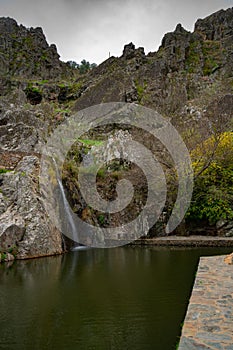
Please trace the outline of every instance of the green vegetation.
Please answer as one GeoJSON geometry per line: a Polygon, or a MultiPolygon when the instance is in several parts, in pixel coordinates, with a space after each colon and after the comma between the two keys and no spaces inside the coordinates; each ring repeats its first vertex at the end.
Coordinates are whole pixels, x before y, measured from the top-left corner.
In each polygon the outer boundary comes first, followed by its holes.
{"type": "Polygon", "coordinates": [[[195,41],[190,44],[188,53],[186,61],[186,68],[189,74],[190,73],[194,73],[200,65],[201,62],[200,57],[200,45],[199,41],[195,41]]]}
{"type": "Polygon", "coordinates": [[[7,252],[11,254],[15,257],[16,257],[18,250],[17,246],[15,245],[14,245],[10,247],[7,252]]]}
{"type": "Polygon", "coordinates": [[[61,82],[57,85],[60,90],[58,97],[58,98],[59,103],[68,103],[69,101],[77,99],[81,94],[82,90],[83,83],[81,81],[77,82],[69,82],[65,81],[67,82],[61,82]]]}
{"type": "Polygon", "coordinates": [[[101,226],[104,225],[105,221],[105,216],[102,214],[101,213],[98,217],[98,221],[101,226]]]}
{"type": "Polygon", "coordinates": [[[222,56],[224,52],[221,48],[220,42],[216,41],[205,40],[201,45],[199,41],[195,41],[190,44],[186,60],[186,69],[189,73],[193,73],[202,67],[203,63],[202,62],[204,59],[203,74],[208,75],[212,73],[219,68],[222,61],[222,56]]]}
{"type": "Polygon", "coordinates": [[[214,70],[218,69],[220,64],[221,64],[222,58],[221,44],[217,41],[209,41],[207,40],[203,42],[202,50],[204,58],[204,62],[203,73],[204,75],[208,75],[212,73],[214,70]]]}
{"type": "Polygon", "coordinates": [[[4,168],[0,168],[0,174],[2,174],[10,172],[11,170],[4,168]]]}
{"type": "Polygon", "coordinates": [[[135,85],[137,92],[138,98],[138,102],[141,103],[144,96],[146,87],[147,87],[147,83],[144,81],[142,86],[137,79],[136,81],[135,79],[135,85]]]}
{"type": "Polygon", "coordinates": [[[219,140],[215,140],[213,137],[209,139],[202,145],[197,148],[191,155],[194,159],[193,163],[194,171],[196,176],[192,202],[186,217],[190,220],[204,220],[213,226],[219,219],[229,220],[233,220],[233,157],[232,153],[233,145],[233,132],[225,132],[220,135],[219,140]],[[213,155],[213,149],[216,148],[216,149],[213,155]]]}
{"type": "Polygon", "coordinates": [[[44,80],[38,81],[38,84],[43,85],[49,82],[50,81],[46,79],[44,80]]]}
{"type": "Polygon", "coordinates": [[[27,97],[27,98],[32,105],[35,105],[41,103],[43,94],[42,90],[37,86],[33,85],[33,83],[29,82],[25,90],[24,90],[27,97]]]}
{"type": "Polygon", "coordinates": [[[36,86],[31,82],[29,82],[25,90],[26,95],[33,94],[38,94],[42,95],[42,90],[37,86],[36,86]]]}
{"type": "Polygon", "coordinates": [[[44,50],[41,55],[40,59],[43,61],[47,61],[48,59],[48,54],[46,50],[44,50]]]}
{"type": "Polygon", "coordinates": [[[14,256],[14,258],[16,258],[18,250],[17,246],[15,245],[14,245],[10,247],[6,250],[0,249],[0,260],[3,261],[7,261],[7,255],[8,253],[14,256]]]}
{"type": "Polygon", "coordinates": [[[57,107],[58,108],[55,108],[53,112],[54,112],[55,115],[60,114],[70,114],[71,112],[71,110],[67,108],[66,109],[57,107]]]}
{"type": "Polygon", "coordinates": [[[90,63],[90,62],[85,60],[84,58],[81,62],[81,64],[79,64],[74,61],[68,61],[67,64],[73,69],[78,69],[80,74],[84,74],[86,73],[97,66],[95,63],[90,63]]]}
{"type": "Polygon", "coordinates": [[[83,139],[79,139],[76,141],[78,141],[82,143],[87,146],[100,146],[102,145],[104,141],[99,140],[83,139]]]}
{"type": "Polygon", "coordinates": [[[2,254],[0,251],[1,261],[5,261],[7,257],[7,254],[3,252],[2,254]]]}
{"type": "Polygon", "coordinates": [[[28,48],[32,48],[33,44],[33,40],[31,36],[29,35],[24,39],[24,43],[28,46],[30,47],[28,48]]]}

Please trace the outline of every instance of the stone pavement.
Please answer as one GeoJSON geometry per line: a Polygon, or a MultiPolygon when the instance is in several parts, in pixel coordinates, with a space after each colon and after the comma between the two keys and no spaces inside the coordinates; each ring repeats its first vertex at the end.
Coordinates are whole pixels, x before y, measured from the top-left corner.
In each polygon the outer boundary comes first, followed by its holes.
{"type": "Polygon", "coordinates": [[[211,257],[201,257],[193,289],[188,308],[183,327],[179,346],[179,350],[209,349],[228,350],[233,350],[233,265],[227,265],[224,261],[225,256],[215,256],[211,257]]]}

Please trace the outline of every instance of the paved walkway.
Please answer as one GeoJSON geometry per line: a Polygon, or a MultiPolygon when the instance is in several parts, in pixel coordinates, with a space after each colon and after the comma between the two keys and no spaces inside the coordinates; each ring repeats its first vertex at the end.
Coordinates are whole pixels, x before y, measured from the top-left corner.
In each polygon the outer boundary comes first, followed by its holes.
{"type": "Polygon", "coordinates": [[[179,350],[216,349],[233,350],[233,265],[227,265],[224,261],[225,256],[215,256],[213,257],[205,257],[201,258],[187,313],[185,319],[180,342],[179,350]]]}

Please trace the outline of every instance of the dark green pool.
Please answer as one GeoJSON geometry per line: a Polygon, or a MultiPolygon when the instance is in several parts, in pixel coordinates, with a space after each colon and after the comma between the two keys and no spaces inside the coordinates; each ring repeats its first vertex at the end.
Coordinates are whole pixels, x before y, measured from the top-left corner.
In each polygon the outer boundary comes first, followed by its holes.
{"type": "Polygon", "coordinates": [[[167,249],[148,247],[119,247],[121,248],[103,250],[98,249],[81,250],[62,256],[15,262],[10,268],[5,264],[0,264],[0,349],[22,350],[27,349],[39,349],[118,350],[170,350],[175,349],[180,333],[181,326],[186,310],[198,262],[199,256],[229,253],[232,249],[167,249]]]}

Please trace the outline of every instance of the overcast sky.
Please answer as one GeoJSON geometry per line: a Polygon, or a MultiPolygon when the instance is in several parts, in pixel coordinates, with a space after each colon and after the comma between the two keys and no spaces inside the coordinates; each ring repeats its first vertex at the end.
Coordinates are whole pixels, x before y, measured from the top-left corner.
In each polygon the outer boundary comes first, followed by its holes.
{"type": "Polygon", "coordinates": [[[199,18],[203,18],[220,9],[225,9],[233,6],[233,0],[0,0],[0,16],[7,16],[15,18],[17,22],[28,27],[42,27],[48,42],[56,44],[62,61],[73,60],[79,63],[84,58],[91,62],[100,63],[108,58],[109,54],[116,56],[121,56],[124,45],[132,41],[137,47],[144,46],[146,53],[157,50],[165,33],[174,30],[177,23],[181,23],[187,30],[193,31],[195,21],[199,18]]]}

